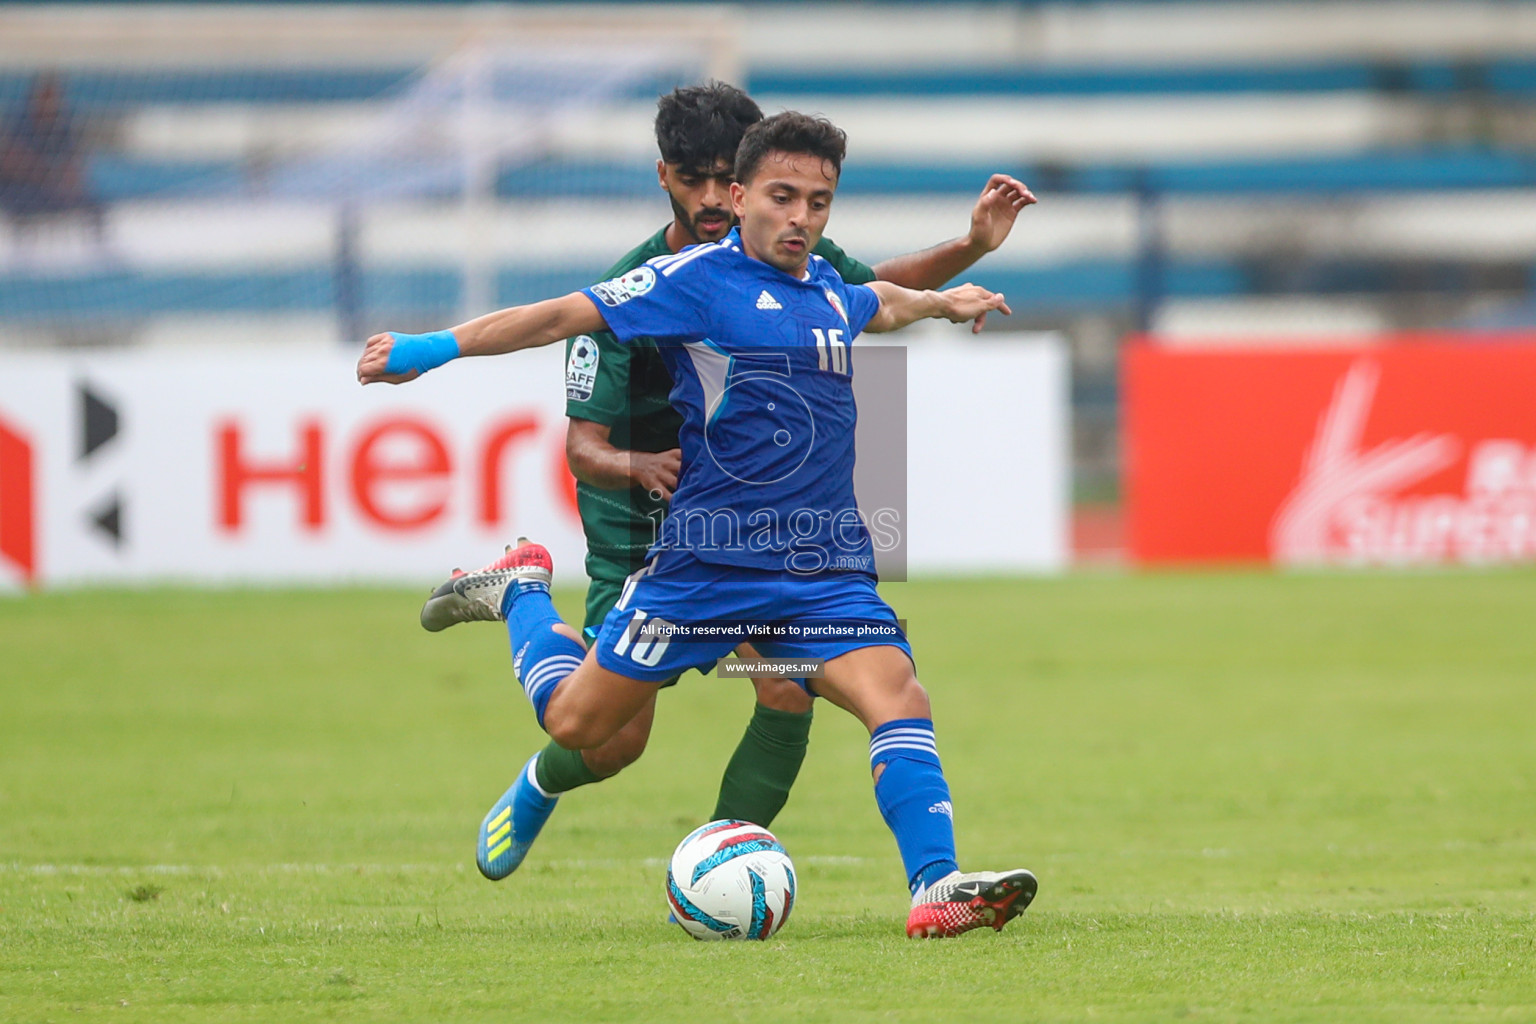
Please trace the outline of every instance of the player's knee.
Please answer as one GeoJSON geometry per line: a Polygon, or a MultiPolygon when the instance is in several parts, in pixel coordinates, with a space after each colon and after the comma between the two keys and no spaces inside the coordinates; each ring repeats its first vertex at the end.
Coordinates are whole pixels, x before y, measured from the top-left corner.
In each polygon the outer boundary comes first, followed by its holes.
{"type": "Polygon", "coordinates": [[[931,703],[927,693],[914,674],[909,674],[893,696],[895,705],[893,717],[932,719],[931,703]]]}
{"type": "Polygon", "coordinates": [[[648,735],[625,729],[600,747],[584,751],[583,759],[590,770],[601,779],[615,775],[639,759],[646,749],[648,735]]]}
{"type": "Polygon", "coordinates": [[[589,751],[600,747],[614,737],[611,728],[595,714],[583,711],[560,700],[561,694],[557,692],[546,708],[543,724],[546,732],[557,744],[569,750],[589,751]]]}
{"type": "Polygon", "coordinates": [[[775,677],[752,678],[758,703],[770,709],[792,713],[803,714],[811,711],[813,706],[812,698],[797,683],[787,679],[775,677]]]}
{"type": "Polygon", "coordinates": [[[552,740],[560,746],[570,750],[587,750],[600,745],[602,739],[598,738],[589,721],[585,721],[581,716],[559,714],[552,706],[546,713],[544,722],[545,730],[552,740]]]}

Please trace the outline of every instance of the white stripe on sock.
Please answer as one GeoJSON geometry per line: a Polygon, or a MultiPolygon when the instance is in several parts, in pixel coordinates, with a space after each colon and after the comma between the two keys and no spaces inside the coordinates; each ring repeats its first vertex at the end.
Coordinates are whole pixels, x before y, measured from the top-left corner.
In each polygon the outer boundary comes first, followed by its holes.
{"type": "Polygon", "coordinates": [[[917,727],[902,727],[883,732],[878,736],[872,738],[872,742],[894,737],[909,736],[934,737],[934,730],[917,727]]]}
{"type": "Polygon", "coordinates": [[[533,666],[522,680],[523,689],[530,693],[541,688],[546,681],[565,677],[575,670],[581,663],[581,659],[568,655],[558,655],[545,658],[533,666]]]}
{"type": "Polygon", "coordinates": [[[884,745],[897,745],[905,743],[913,743],[923,745],[932,745],[937,741],[932,733],[924,734],[918,734],[884,736],[870,740],[870,744],[872,748],[884,745]]]}
{"type": "Polygon", "coordinates": [[[526,775],[527,780],[533,788],[547,799],[551,799],[558,795],[544,790],[538,783],[536,775],[536,766],[539,759],[542,755],[542,751],[531,759],[527,766],[526,775]]]}
{"type": "Polygon", "coordinates": [[[582,659],[571,656],[557,656],[547,658],[535,664],[529,671],[529,676],[534,676],[551,671],[572,671],[581,664],[582,659]]]}
{"type": "Polygon", "coordinates": [[[889,746],[938,746],[931,734],[927,735],[889,735],[889,737],[881,737],[877,740],[869,740],[869,749],[874,752],[889,746]]]}
{"type": "Polygon", "coordinates": [[[567,675],[581,664],[581,659],[570,656],[556,656],[547,658],[535,664],[526,674],[528,679],[533,680],[553,672],[567,675]]]}
{"type": "Polygon", "coordinates": [[[875,764],[879,758],[900,750],[911,750],[930,754],[937,759],[938,753],[933,730],[920,727],[903,727],[884,732],[871,739],[869,748],[871,764],[875,764]]]}
{"type": "Polygon", "coordinates": [[[551,683],[548,686],[535,688],[526,689],[525,692],[531,702],[536,706],[544,699],[544,691],[551,688],[556,684],[551,683]]]}
{"type": "Polygon", "coordinates": [[[896,740],[898,741],[878,742],[870,745],[870,751],[873,753],[896,748],[906,748],[936,750],[936,744],[931,740],[925,742],[918,740],[896,740]]]}
{"type": "Polygon", "coordinates": [[[880,736],[871,739],[870,744],[872,748],[884,745],[899,745],[905,743],[911,743],[923,745],[932,745],[936,743],[936,738],[932,732],[923,732],[914,730],[880,736]]]}
{"type": "Polygon", "coordinates": [[[885,748],[875,751],[871,751],[870,762],[872,767],[882,759],[890,757],[901,751],[911,751],[925,754],[930,757],[938,759],[938,750],[934,747],[912,747],[905,746],[893,748],[885,748]]]}
{"type": "Polygon", "coordinates": [[[524,688],[529,698],[537,703],[543,696],[547,692],[558,686],[563,676],[552,676],[540,681],[532,683],[524,688]]]}

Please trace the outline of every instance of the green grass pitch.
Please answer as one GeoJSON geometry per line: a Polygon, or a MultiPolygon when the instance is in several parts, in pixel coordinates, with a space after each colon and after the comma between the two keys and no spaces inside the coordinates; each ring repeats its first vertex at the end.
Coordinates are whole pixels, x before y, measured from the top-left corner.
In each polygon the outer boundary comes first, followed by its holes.
{"type": "Polygon", "coordinates": [[[784,932],[768,943],[697,944],[664,920],[663,857],[712,807],[718,777],[751,708],[746,684],[692,676],[663,696],[649,755],[617,780],[568,795],[523,870],[499,885],[481,880],[471,862],[476,825],[541,737],[510,675],[503,631],[480,623],[429,636],[414,624],[422,593],[394,591],[80,592],[0,600],[0,1022],[607,1021],[1536,1021],[1536,574],[1502,572],[1393,575],[1171,574],[898,584],[886,594],[909,624],[954,795],[962,863],[975,868],[1032,867],[1043,887],[1033,908],[1004,932],[909,943],[899,859],[869,794],[865,735],[848,716],[822,705],[798,789],[774,828],[798,862],[801,898],[784,932]]]}

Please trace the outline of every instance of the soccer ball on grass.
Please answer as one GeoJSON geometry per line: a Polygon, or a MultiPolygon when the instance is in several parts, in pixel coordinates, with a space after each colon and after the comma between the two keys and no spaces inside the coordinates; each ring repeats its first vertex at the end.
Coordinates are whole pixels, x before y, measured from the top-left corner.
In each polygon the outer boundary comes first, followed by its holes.
{"type": "Polygon", "coordinates": [[[676,921],[694,938],[704,940],[739,939],[765,940],[782,928],[794,905],[797,879],[790,859],[783,847],[767,829],[740,820],[720,820],[699,827],[681,841],[668,864],[667,897],[676,921]]]}

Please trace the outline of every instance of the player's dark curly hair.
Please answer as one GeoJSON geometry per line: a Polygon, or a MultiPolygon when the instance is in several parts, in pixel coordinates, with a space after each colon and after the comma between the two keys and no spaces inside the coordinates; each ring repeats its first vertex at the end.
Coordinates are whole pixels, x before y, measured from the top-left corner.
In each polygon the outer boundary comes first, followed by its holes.
{"type": "Polygon", "coordinates": [[[756,123],[746,131],[736,154],[735,179],[746,185],[769,152],[803,153],[818,157],[831,164],[835,177],[840,175],[841,164],[846,154],[846,134],[824,117],[808,115],[793,111],[786,111],[756,123]]]}
{"type": "Polygon", "coordinates": [[[663,161],[696,171],[711,171],[719,161],[733,162],[744,131],[764,118],[761,109],[746,93],[727,83],[712,80],[702,85],[679,88],[660,98],[655,123],[655,134],[663,161]]]}

